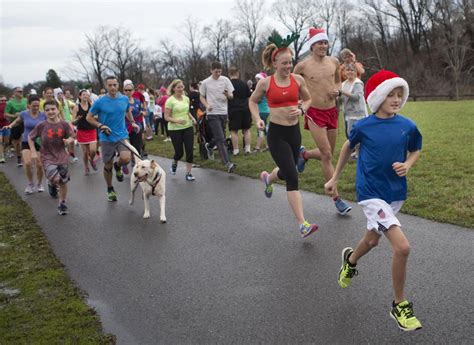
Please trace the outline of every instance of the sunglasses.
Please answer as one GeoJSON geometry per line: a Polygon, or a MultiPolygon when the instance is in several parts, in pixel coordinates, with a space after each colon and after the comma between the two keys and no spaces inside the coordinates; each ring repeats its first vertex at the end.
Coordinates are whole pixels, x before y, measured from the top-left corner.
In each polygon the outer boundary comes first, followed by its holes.
{"type": "Polygon", "coordinates": [[[134,90],[132,89],[124,89],[124,92],[131,92],[134,90]]]}
{"type": "Polygon", "coordinates": [[[15,92],[19,93],[23,93],[23,90],[16,90],[15,92]]]}
{"type": "Polygon", "coordinates": [[[0,99],[1,104],[2,103],[6,103],[8,101],[5,99],[0,99]]]}

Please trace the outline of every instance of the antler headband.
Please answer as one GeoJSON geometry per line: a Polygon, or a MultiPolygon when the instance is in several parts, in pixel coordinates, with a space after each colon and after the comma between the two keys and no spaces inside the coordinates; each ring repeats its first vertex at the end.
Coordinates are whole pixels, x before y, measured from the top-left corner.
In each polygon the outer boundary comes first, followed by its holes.
{"type": "Polygon", "coordinates": [[[282,38],[282,36],[276,31],[274,31],[270,37],[268,39],[269,42],[275,44],[278,49],[275,50],[272,54],[272,60],[274,60],[276,55],[277,54],[283,50],[285,50],[289,45],[300,37],[300,35],[296,33],[292,33],[291,35],[287,35],[286,38],[282,38]]]}

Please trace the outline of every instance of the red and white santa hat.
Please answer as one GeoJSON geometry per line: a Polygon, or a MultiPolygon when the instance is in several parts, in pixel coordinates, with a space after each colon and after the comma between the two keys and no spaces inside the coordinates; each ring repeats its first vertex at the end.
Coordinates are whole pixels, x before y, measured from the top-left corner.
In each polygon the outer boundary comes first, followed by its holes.
{"type": "Polygon", "coordinates": [[[408,98],[409,94],[409,87],[407,81],[400,77],[396,73],[386,70],[380,70],[380,71],[371,76],[368,80],[365,87],[365,96],[368,104],[372,112],[376,112],[380,106],[385,100],[389,93],[394,89],[398,87],[403,87],[403,92],[402,100],[400,108],[404,106],[408,98]]]}
{"type": "Polygon", "coordinates": [[[310,47],[317,42],[320,41],[324,40],[329,41],[328,36],[325,30],[321,28],[317,28],[311,27],[309,30],[309,37],[308,42],[310,47]]]}

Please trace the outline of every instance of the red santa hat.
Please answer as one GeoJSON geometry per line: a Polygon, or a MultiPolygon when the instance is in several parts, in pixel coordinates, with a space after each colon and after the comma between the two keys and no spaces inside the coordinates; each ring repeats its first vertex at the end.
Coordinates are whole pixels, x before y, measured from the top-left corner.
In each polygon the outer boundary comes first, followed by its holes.
{"type": "Polygon", "coordinates": [[[366,84],[365,90],[365,94],[367,102],[372,112],[376,112],[380,106],[385,100],[389,93],[394,89],[398,87],[403,87],[403,92],[402,101],[400,107],[404,106],[408,98],[409,94],[409,87],[407,81],[400,77],[396,73],[386,70],[381,70],[369,78],[366,84]]]}
{"type": "Polygon", "coordinates": [[[310,47],[317,42],[320,41],[324,40],[329,41],[327,34],[325,30],[321,28],[317,28],[311,27],[309,30],[309,40],[308,38],[309,45],[310,47]]]}

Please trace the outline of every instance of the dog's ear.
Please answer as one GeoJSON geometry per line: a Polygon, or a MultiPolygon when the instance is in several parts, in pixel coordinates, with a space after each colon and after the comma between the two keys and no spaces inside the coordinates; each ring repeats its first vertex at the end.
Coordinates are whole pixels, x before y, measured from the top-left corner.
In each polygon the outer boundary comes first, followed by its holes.
{"type": "Polygon", "coordinates": [[[154,169],[157,167],[157,163],[153,160],[151,160],[150,166],[153,170],[154,169]]]}

